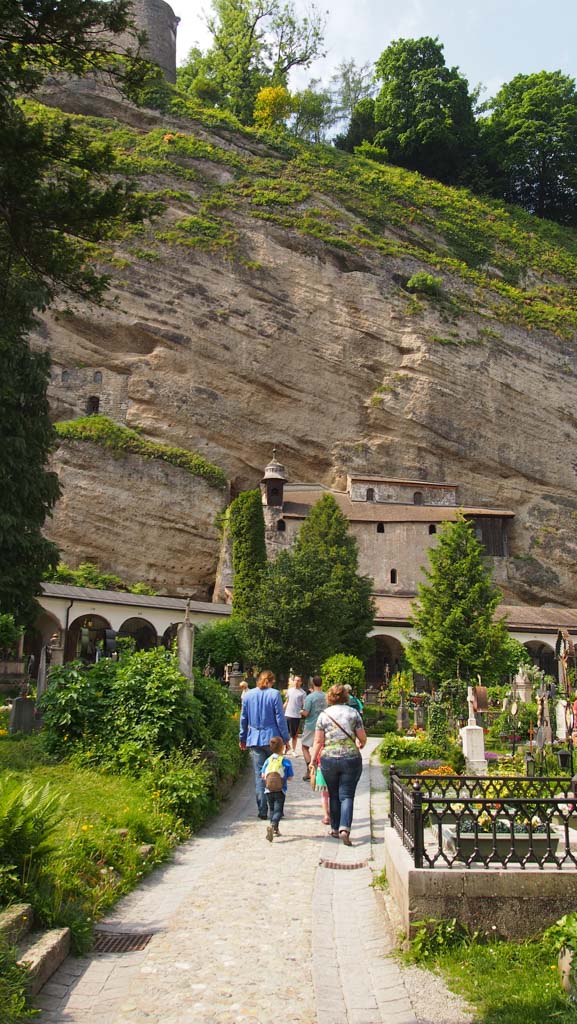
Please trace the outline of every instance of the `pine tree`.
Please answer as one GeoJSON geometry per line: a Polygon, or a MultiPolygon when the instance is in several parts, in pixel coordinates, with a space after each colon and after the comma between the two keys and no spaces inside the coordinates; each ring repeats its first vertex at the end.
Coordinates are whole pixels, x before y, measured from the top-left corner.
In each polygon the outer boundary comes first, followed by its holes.
{"type": "Polygon", "coordinates": [[[348,523],[331,494],[327,494],[314,506],[302,527],[293,550],[281,553],[262,573],[257,602],[246,622],[248,655],[258,664],[286,674],[291,667],[304,674],[315,673],[326,658],[337,653],[352,654],[365,659],[370,654],[372,643],[367,634],[373,629],[374,613],[371,595],[372,580],[358,575],[358,554],[356,542],[348,531],[348,523]]]}
{"type": "Polygon", "coordinates": [[[444,524],[440,531],[438,545],[429,551],[430,569],[424,573],[428,582],[419,586],[417,603],[413,605],[412,625],[415,635],[407,644],[406,656],[413,669],[438,686],[446,680],[458,678],[473,685],[479,673],[484,684],[498,682],[503,674],[517,666],[511,664],[512,652],[505,621],[493,618],[502,596],[492,583],[490,572],[483,560],[483,547],[475,538],[473,526],[460,513],[456,522],[444,524]]]}

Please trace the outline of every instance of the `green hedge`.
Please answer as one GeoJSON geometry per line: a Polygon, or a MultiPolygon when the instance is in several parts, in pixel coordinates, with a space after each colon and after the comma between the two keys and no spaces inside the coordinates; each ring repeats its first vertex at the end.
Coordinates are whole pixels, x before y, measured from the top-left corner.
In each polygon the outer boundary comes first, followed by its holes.
{"type": "Polygon", "coordinates": [[[62,439],[93,442],[114,450],[138,455],[145,459],[160,460],[187,471],[192,475],[203,478],[209,485],[220,488],[226,487],[227,480],[223,470],[209,462],[199,455],[187,450],[143,439],[136,430],[119,425],[106,416],[93,415],[70,421],[55,423],[55,430],[62,439]]]}

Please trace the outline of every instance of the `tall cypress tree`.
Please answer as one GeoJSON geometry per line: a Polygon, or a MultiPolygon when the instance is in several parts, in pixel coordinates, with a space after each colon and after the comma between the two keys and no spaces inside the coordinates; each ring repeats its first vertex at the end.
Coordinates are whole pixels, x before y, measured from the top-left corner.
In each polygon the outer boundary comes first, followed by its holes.
{"type": "Polygon", "coordinates": [[[414,670],[439,686],[446,680],[460,678],[466,682],[474,683],[479,673],[484,683],[498,682],[504,673],[517,666],[509,662],[516,655],[511,646],[505,621],[493,618],[502,595],[492,583],[491,574],[483,559],[483,547],[477,540],[471,523],[460,514],[456,522],[442,525],[437,546],[429,551],[430,569],[425,572],[427,582],[418,587],[418,601],[414,604],[411,623],[416,635],[406,646],[406,656],[414,670]]]}
{"type": "Polygon", "coordinates": [[[229,510],[229,527],[232,539],[232,548],[234,580],[232,615],[242,621],[249,619],[257,606],[262,573],[266,565],[265,527],[260,490],[252,490],[241,493],[232,503],[229,510]]]}

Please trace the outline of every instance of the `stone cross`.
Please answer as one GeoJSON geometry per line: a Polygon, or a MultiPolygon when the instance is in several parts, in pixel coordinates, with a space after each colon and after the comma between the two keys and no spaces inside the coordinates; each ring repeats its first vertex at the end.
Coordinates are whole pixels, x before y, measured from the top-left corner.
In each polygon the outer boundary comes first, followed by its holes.
{"type": "Polygon", "coordinates": [[[192,668],[194,644],[194,626],[190,621],[190,597],[186,604],[184,621],[177,626],[177,649],[178,653],[179,669],[182,674],[191,681],[191,689],[194,690],[193,673],[192,668]]]}

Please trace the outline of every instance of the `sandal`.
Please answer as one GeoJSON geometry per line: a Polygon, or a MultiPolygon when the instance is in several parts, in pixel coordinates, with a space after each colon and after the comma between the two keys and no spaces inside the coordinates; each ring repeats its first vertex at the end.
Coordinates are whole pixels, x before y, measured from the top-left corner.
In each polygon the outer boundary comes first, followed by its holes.
{"type": "Polygon", "coordinates": [[[339,834],[342,841],[345,846],[351,846],[353,845],[350,839],[349,831],[344,830],[340,830],[339,834]]]}
{"type": "Polygon", "coordinates": [[[332,830],[328,833],[329,837],[330,837],[338,839],[339,837],[339,832],[335,830],[332,830]]]}

